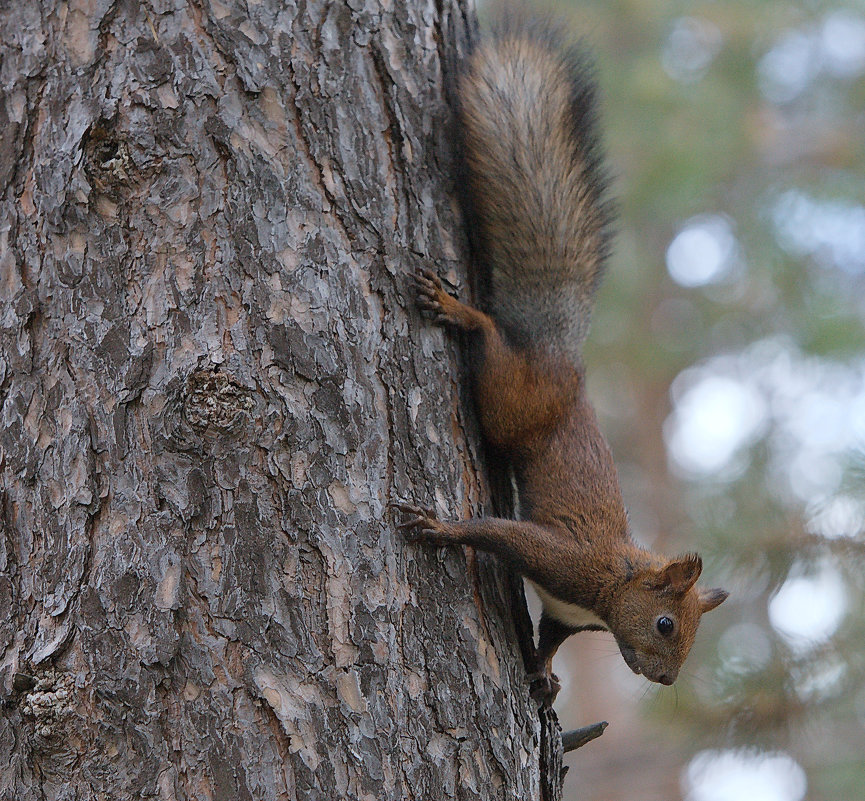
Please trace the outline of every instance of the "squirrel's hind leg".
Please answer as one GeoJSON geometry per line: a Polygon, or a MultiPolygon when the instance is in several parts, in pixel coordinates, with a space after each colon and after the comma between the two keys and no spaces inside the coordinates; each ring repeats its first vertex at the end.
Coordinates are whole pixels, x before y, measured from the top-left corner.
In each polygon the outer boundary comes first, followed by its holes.
{"type": "Polygon", "coordinates": [[[548,432],[561,420],[576,394],[579,379],[575,371],[554,370],[544,355],[514,348],[506,340],[493,318],[453,297],[445,291],[438,277],[431,270],[423,269],[416,272],[417,302],[420,308],[430,312],[437,322],[464,330],[475,338],[476,350],[473,361],[474,388],[480,420],[486,437],[492,444],[506,451],[530,446],[534,438],[548,432]]]}
{"type": "Polygon", "coordinates": [[[561,687],[557,677],[552,671],[552,660],[559,647],[564,641],[579,630],[567,625],[551,617],[544,610],[539,623],[539,638],[538,645],[535,651],[535,667],[533,672],[529,674],[530,688],[531,695],[535,700],[548,705],[552,704],[561,687]]]}

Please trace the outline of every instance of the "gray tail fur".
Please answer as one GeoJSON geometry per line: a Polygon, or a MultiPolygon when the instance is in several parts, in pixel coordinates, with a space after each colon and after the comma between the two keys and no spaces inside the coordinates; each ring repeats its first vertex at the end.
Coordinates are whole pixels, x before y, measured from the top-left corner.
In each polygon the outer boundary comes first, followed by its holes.
{"type": "Polygon", "coordinates": [[[579,362],[581,345],[587,335],[593,301],[609,248],[612,208],[606,197],[606,184],[596,126],[596,89],[591,64],[578,48],[566,45],[562,34],[553,25],[511,16],[476,47],[459,82],[459,108],[468,181],[469,210],[480,260],[489,272],[488,310],[517,346],[555,350],[579,362]]]}

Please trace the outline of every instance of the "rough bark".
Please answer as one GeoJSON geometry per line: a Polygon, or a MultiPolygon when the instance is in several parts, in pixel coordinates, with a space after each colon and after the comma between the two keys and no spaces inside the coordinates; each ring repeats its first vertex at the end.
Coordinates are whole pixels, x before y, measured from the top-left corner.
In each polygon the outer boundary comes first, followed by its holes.
{"type": "Polygon", "coordinates": [[[464,283],[467,258],[455,193],[444,86],[473,26],[463,0],[256,2],[29,1],[0,11],[3,95],[0,104],[0,469],[0,766],[0,797],[7,799],[161,798],[276,799],[538,798],[541,791],[539,716],[528,695],[507,580],[495,561],[458,550],[408,546],[397,537],[386,503],[397,496],[431,504],[447,516],[466,516],[486,498],[472,413],[461,388],[458,351],[441,331],[422,322],[406,293],[406,275],[419,264],[464,283]]]}

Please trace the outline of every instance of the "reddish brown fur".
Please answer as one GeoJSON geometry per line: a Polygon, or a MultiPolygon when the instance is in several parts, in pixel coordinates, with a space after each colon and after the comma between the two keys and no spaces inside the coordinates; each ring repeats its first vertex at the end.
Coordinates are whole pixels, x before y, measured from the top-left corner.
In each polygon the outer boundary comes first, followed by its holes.
{"type": "MultiPolygon", "coordinates": [[[[721,602],[727,594],[717,589],[702,593],[693,587],[701,569],[699,557],[690,555],[669,562],[638,547],[632,542],[612,456],[584,393],[582,373],[566,358],[555,358],[539,349],[522,352],[509,346],[491,317],[448,296],[432,272],[418,273],[418,305],[434,313],[438,321],[475,333],[481,351],[473,385],[480,418],[487,440],[511,454],[525,520],[477,519],[455,523],[440,522],[431,511],[403,504],[404,510],[416,515],[400,527],[417,531],[421,537],[435,541],[467,544],[495,552],[557,599],[593,612],[612,631],[629,666],[654,681],[672,684],[693,642],[701,614],[721,602]],[[661,636],[654,623],[660,615],[673,619],[677,629],[669,636],[661,636]]],[[[546,670],[558,644],[571,629],[540,642],[537,667],[546,670]]]]}
{"type": "Polygon", "coordinates": [[[602,274],[608,243],[610,214],[595,128],[595,87],[583,56],[563,44],[561,36],[547,26],[513,18],[478,46],[458,82],[468,196],[467,213],[479,261],[489,274],[488,315],[449,297],[431,271],[418,273],[418,303],[440,322],[469,331],[479,352],[473,378],[479,416],[487,441],[509,454],[518,485],[522,520],[477,519],[455,523],[440,522],[432,511],[403,503],[402,509],[412,515],[400,528],[432,541],[469,544],[493,551],[538,585],[544,605],[537,659],[537,670],[548,673],[552,655],[565,636],[584,628],[609,627],[631,669],[661,683],[673,682],[692,644],[700,616],[727,597],[723,590],[697,591],[694,586],[702,565],[694,555],[669,561],[638,548],[631,540],[613,459],[585,395],[580,348],[588,330],[595,289],[602,274]],[[657,619],[667,617],[671,627],[662,634],[657,619]]]}

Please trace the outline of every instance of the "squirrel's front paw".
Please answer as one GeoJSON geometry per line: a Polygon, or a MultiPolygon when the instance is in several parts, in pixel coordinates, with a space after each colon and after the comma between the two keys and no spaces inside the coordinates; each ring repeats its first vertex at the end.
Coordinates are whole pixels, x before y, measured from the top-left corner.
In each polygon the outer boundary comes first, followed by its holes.
{"type": "Polygon", "coordinates": [[[412,515],[411,518],[397,525],[397,529],[411,540],[424,540],[444,544],[454,541],[453,530],[449,525],[439,520],[433,510],[403,502],[393,502],[392,506],[407,514],[412,515]]]}

